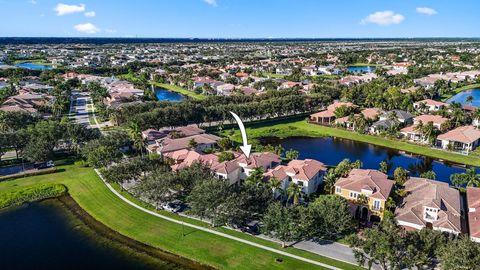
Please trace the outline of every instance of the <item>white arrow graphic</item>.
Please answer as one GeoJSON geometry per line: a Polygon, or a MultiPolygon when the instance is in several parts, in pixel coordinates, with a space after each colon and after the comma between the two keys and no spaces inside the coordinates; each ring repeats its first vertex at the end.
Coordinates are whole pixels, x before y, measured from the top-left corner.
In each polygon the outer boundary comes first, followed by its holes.
{"type": "Polygon", "coordinates": [[[243,123],[239,116],[232,112],[230,112],[233,116],[238,124],[242,137],[243,142],[243,146],[240,146],[240,148],[243,152],[247,158],[249,158],[251,150],[251,145],[248,144],[246,131],[243,123]]]}

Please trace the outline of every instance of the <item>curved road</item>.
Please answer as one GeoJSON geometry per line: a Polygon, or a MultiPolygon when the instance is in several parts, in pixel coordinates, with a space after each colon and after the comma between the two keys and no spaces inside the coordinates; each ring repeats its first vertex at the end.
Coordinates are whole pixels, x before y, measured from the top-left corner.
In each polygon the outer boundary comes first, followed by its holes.
{"type": "Polygon", "coordinates": [[[160,214],[149,210],[142,207],[125,198],[118,192],[107,182],[96,168],[95,171],[105,184],[109,190],[122,200],[128,204],[144,212],[157,217],[182,225],[206,232],[210,233],[246,244],[281,255],[299,260],[329,269],[336,270],[342,270],[339,268],[335,267],[313,260],[312,260],[286,252],[273,248],[243,239],[236,237],[207,228],[183,222],[160,214]]]}

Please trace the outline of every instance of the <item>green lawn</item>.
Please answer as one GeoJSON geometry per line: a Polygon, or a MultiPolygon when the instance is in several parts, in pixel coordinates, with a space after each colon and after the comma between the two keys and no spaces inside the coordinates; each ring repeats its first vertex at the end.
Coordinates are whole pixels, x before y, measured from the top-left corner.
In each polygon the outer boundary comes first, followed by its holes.
{"type": "MultiPolygon", "coordinates": [[[[366,135],[360,134],[342,129],[335,128],[317,125],[308,123],[304,120],[299,120],[271,125],[255,125],[247,128],[248,137],[253,139],[268,136],[283,138],[294,136],[323,137],[329,136],[343,138],[368,143],[375,145],[396,149],[408,152],[427,156],[457,163],[475,166],[480,166],[480,158],[473,156],[467,156],[451,152],[433,149],[429,147],[413,144],[407,142],[383,138],[378,136],[366,135]]],[[[237,141],[241,140],[238,130],[232,139],[237,141]]]]}
{"type": "MultiPolygon", "coordinates": [[[[220,269],[323,269],[319,267],[244,244],[205,232],[185,227],[186,236],[182,236],[182,226],[145,213],[127,204],[111,193],[91,168],[79,168],[68,162],[61,164],[57,161],[59,172],[54,174],[35,176],[10,181],[0,182],[0,193],[15,191],[39,183],[61,183],[67,186],[70,195],[83,209],[100,222],[126,236],[147,244],[220,269]],[[283,258],[283,263],[276,262],[275,258],[283,258]]],[[[226,229],[220,228],[219,230],[230,234],[315,260],[345,269],[362,269],[349,264],[339,262],[307,252],[291,248],[283,249],[278,245],[271,242],[226,229]]],[[[206,226],[203,222],[182,218],[186,221],[206,226]]],[[[171,214],[169,215],[180,219],[178,215],[171,214]]]]}
{"type": "Polygon", "coordinates": [[[206,98],[207,98],[207,96],[200,94],[198,94],[194,92],[175,85],[167,84],[163,83],[151,82],[154,86],[162,88],[175,92],[182,94],[182,95],[191,97],[195,99],[202,100],[206,98]]]}
{"type": "Polygon", "coordinates": [[[441,99],[444,102],[451,98],[453,96],[463,91],[472,89],[476,88],[480,88],[480,83],[476,83],[478,84],[474,84],[461,87],[454,89],[454,94],[447,94],[442,96],[441,99]]]}

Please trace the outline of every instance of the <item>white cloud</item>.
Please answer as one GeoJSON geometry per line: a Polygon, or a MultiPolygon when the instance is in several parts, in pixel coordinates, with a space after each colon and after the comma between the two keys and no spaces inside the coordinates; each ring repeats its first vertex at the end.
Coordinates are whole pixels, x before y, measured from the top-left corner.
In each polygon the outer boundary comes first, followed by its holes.
{"type": "Polygon", "coordinates": [[[437,14],[437,11],[431,8],[427,7],[419,7],[417,8],[416,9],[417,13],[418,13],[430,16],[437,14]]]}
{"type": "Polygon", "coordinates": [[[212,6],[217,6],[217,1],[215,0],[205,0],[203,1],[212,6]]]}
{"type": "Polygon", "coordinates": [[[74,26],[74,29],[80,32],[88,34],[95,34],[101,31],[101,29],[100,29],[93,24],[91,23],[87,23],[83,24],[78,24],[74,26]]]}
{"type": "Polygon", "coordinates": [[[90,12],[86,12],[83,14],[87,17],[95,17],[96,15],[95,11],[88,11],[90,12]]]}
{"type": "Polygon", "coordinates": [[[369,15],[361,21],[362,24],[366,24],[371,23],[386,26],[386,25],[397,24],[401,23],[405,18],[403,15],[390,11],[386,10],[388,11],[380,11],[373,13],[369,15]]]}
{"type": "Polygon", "coordinates": [[[61,16],[74,13],[84,12],[85,10],[85,5],[83,4],[75,5],[71,5],[60,3],[54,8],[55,12],[56,10],[57,16],[61,16]]]}

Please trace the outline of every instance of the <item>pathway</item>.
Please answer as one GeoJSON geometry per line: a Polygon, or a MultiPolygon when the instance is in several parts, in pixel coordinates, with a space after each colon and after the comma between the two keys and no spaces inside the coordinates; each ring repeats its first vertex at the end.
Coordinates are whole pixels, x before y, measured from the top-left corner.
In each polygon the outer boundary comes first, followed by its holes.
{"type": "Polygon", "coordinates": [[[249,245],[271,252],[287,257],[295,259],[312,264],[329,269],[336,270],[340,270],[342,269],[332,266],[313,260],[309,259],[286,252],[273,248],[243,239],[227,234],[223,233],[207,228],[195,225],[174,219],[149,210],[142,207],[125,198],[118,192],[108,183],[107,183],[103,177],[97,169],[95,169],[96,172],[111,192],[128,204],[144,212],[149,214],[166,220],[172,222],[198,230],[214,234],[223,237],[249,245]]]}

